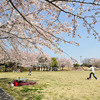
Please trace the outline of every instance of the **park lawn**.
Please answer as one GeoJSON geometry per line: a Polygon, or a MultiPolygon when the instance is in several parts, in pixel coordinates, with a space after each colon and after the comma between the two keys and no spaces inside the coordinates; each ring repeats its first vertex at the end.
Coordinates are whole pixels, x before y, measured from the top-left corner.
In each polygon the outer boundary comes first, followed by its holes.
{"type": "Polygon", "coordinates": [[[90,72],[91,71],[47,71],[41,72],[33,71],[31,76],[28,76],[28,72],[17,73],[9,72],[0,72],[0,87],[1,87],[5,90],[17,100],[100,100],[100,71],[96,71],[95,75],[98,77],[98,80],[95,80],[92,76],[91,80],[88,80],[86,79],[90,72]],[[11,88],[9,83],[13,80],[16,79],[18,79],[18,77],[23,78],[29,78],[27,79],[37,81],[37,85],[31,85],[23,86],[13,87],[11,88]]]}

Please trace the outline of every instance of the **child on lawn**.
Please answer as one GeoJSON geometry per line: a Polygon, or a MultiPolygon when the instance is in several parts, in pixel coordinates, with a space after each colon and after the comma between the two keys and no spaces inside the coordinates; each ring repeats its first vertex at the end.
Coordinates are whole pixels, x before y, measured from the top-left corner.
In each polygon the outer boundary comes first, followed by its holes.
{"type": "Polygon", "coordinates": [[[95,67],[91,65],[91,67],[87,70],[91,70],[91,72],[89,78],[86,79],[91,79],[91,75],[93,74],[93,76],[97,81],[97,77],[95,75],[95,70],[93,69],[100,69],[96,67],[95,67]]]}

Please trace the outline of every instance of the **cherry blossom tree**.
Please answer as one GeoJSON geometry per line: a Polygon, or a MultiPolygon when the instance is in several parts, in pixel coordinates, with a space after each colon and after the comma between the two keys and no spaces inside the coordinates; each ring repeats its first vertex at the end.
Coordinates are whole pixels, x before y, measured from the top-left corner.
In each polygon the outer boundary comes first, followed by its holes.
{"type": "Polygon", "coordinates": [[[100,59],[96,58],[86,58],[83,60],[83,64],[82,65],[90,67],[88,66],[92,65],[98,67],[100,67],[100,59]]]}
{"type": "Polygon", "coordinates": [[[11,56],[10,55],[10,51],[9,53],[5,53],[7,52],[3,49],[5,48],[0,48],[0,63],[4,64],[12,59],[10,58],[11,56]]]}
{"type": "Polygon", "coordinates": [[[51,57],[47,54],[40,52],[36,52],[38,53],[25,53],[26,55],[26,59],[23,59],[21,60],[23,68],[24,67],[31,67],[36,70],[41,70],[39,71],[47,70],[48,68],[48,71],[50,67],[49,66],[51,61],[51,57]]]}
{"type": "Polygon", "coordinates": [[[5,57],[3,52],[0,47],[0,63],[4,63],[4,57],[5,57]]]}
{"type": "Polygon", "coordinates": [[[59,60],[58,58],[58,63],[60,68],[63,70],[64,67],[73,67],[73,63],[72,60],[64,58],[60,58],[59,60]]]}
{"type": "Polygon", "coordinates": [[[1,0],[0,3],[0,47],[3,52],[6,53],[8,52],[7,49],[13,47],[15,51],[19,53],[19,49],[22,50],[22,49],[26,51],[27,50],[35,51],[35,49],[42,51],[43,46],[44,47],[47,47],[52,50],[53,50],[57,53],[59,53],[63,52],[59,46],[59,44],[60,42],[73,44],[79,46],[79,42],[78,44],[77,41],[70,41],[61,34],[65,33],[67,38],[68,35],[69,36],[73,38],[75,38],[77,36],[80,38],[82,38],[81,34],[77,34],[76,32],[78,29],[79,25],[82,25],[86,28],[88,35],[93,35],[95,39],[97,39],[100,41],[99,31],[98,33],[95,29],[95,25],[99,23],[100,19],[100,1],[98,0],[89,0],[91,1],[83,0],[79,0],[81,1],[75,0],[1,0]],[[61,17],[62,13],[66,18],[62,21],[61,17]]]}
{"type": "Polygon", "coordinates": [[[20,56],[21,54],[20,64],[21,66],[26,67],[33,67],[35,65],[43,64],[49,66],[50,60],[51,62],[51,57],[47,54],[46,54],[39,52],[35,53],[29,52],[30,53],[21,52],[20,56]]]}
{"type": "Polygon", "coordinates": [[[37,64],[40,64],[44,65],[49,66],[51,62],[51,58],[49,54],[39,52],[35,54],[36,56],[37,62],[38,60],[37,64]]]}
{"type": "Polygon", "coordinates": [[[100,69],[100,59],[95,58],[92,58],[89,60],[89,64],[95,66],[95,67],[99,67],[100,69]]]}
{"type": "Polygon", "coordinates": [[[23,53],[26,58],[23,58],[21,62],[22,62],[22,66],[25,67],[32,67],[36,64],[38,63],[38,59],[36,58],[36,54],[31,52],[32,53],[28,52],[30,53],[23,53]]]}

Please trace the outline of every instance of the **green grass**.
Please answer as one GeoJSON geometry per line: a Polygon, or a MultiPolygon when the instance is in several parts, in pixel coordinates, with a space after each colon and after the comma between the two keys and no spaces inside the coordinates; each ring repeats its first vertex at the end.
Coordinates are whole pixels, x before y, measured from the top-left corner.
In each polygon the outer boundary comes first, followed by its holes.
{"type": "Polygon", "coordinates": [[[87,78],[90,72],[88,71],[61,71],[39,72],[33,71],[31,76],[28,76],[28,72],[19,73],[7,72],[1,72],[0,75],[0,87],[1,87],[5,90],[17,100],[100,100],[100,71],[96,71],[95,75],[98,77],[98,80],[95,80],[92,76],[91,80],[87,80],[86,78],[87,78]],[[37,81],[37,84],[35,85],[21,86],[17,87],[13,87],[11,88],[9,83],[15,79],[18,79],[18,77],[23,78],[28,78],[29,80],[33,80],[37,81]]]}

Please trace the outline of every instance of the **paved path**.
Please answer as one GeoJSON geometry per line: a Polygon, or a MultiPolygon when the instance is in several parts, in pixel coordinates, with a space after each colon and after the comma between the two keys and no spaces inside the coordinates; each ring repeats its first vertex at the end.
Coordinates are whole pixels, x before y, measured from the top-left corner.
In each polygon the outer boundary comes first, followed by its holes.
{"type": "Polygon", "coordinates": [[[1,88],[0,89],[0,100],[16,100],[13,98],[6,92],[1,88]]]}

